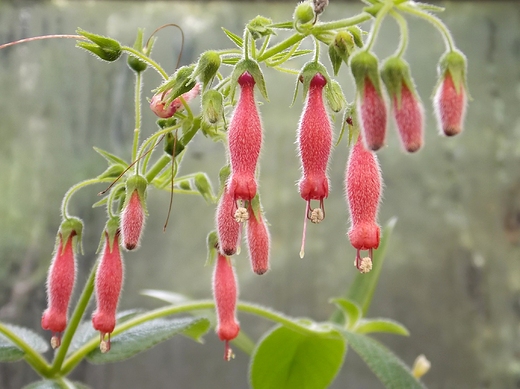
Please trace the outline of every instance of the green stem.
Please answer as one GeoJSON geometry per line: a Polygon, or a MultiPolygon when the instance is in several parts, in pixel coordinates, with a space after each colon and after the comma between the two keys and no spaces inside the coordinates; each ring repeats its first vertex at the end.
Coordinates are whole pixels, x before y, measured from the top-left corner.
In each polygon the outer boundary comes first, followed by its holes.
{"type": "Polygon", "coordinates": [[[46,360],[27,343],[6,326],[0,322],[0,333],[10,340],[25,353],[25,358],[27,362],[36,372],[42,376],[47,376],[50,369],[50,366],[46,360]]]}
{"type": "Polygon", "coordinates": [[[429,13],[416,8],[406,4],[399,5],[398,8],[399,9],[424,19],[436,27],[443,36],[446,46],[449,51],[455,51],[455,44],[452,36],[449,30],[446,26],[440,19],[433,15],[429,13]]]}
{"type": "Polygon", "coordinates": [[[125,186],[125,184],[124,183],[120,183],[111,189],[109,196],[107,200],[107,212],[108,216],[110,219],[114,217],[113,210],[113,203],[116,195],[120,188],[125,186]]]}
{"type": "Polygon", "coordinates": [[[61,205],[61,209],[62,217],[68,220],[70,217],[68,213],[68,204],[73,194],[80,189],[86,187],[86,186],[101,183],[113,182],[113,178],[106,178],[102,179],[94,178],[92,179],[85,180],[76,184],[70,188],[65,194],[61,205]]]}
{"type": "Polygon", "coordinates": [[[315,49],[314,62],[317,63],[319,62],[320,49],[320,45],[318,40],[315,36],[314,38],[315,49]]]}
{"type": "Polygon", "coordinates": [[[313,27],[312,32],[313,34],[317,34],[325,31],[339,29],[356,25],[364,22],[371,19],[373,17],[367,13],[362,13],[353,17],[336,21],[319,24],[313,27]]]}
{"type": "Polygon", "coordinates": [[[155,162],[154,164],[148,171],[145,175],[145,177],[150,184],[154,178],[171,162],[172,158],[171,156],[167,155],[163,155],[160,159],[155,162]]]}
{"type": "MultiPolygon", "coordinates": [[[[134,105],[135,103],[135,124],[133,144],[131,161],[135,161],[136,159],[138,149],[139,137],[141,125],[141,100],[142,78],[142,73],[138,71],[136,75],[134,105]]],[[[135,171],[137,175],[139,168],[139,161],[135,165],[135,171]]]]}
{"type": "MultiPolygon", "coordinates": [[[[160,308],[135,317],[116,326],[111,336],[113,337],[133,327],[151,320],[184,312],[188,312],[198,310],[207,310],[216,308],[213,300],[200,300],[183,304],[160,308]]],[[[288,328],[297,332],[312,335],[316,335],[317,331],[299,323],[295,320],[277,312],[269,310],[263,307],[249,303],[239,302],[237,305],[237,309],[242,312],[250,313],[283,325],[288,328]]],[[[96,337],[86,343],[72,354],[69,357],[64,363],[61,371],[63,375],[70,373],[81,361],[86,355],[94,350],[99,344],[99,339],[96,337]]],[[[330,333],[323,330],[324,334],[330,333]]]]}
{"type": "Polygon", "coordinates": [[[64,376],[67,374],[63,372],[62,366],[73,337],[79,325],[88,305],[94,290],[94,283],[97,266],[97,261],[91,271],[88,279],[81,294],[74,311],[70,319],[65,332],[61,341],[61,344],[56,354],[52,365],[49,372],[49,376],[57,375],[64,376]]]}
{"type": "Polygon", "coordinates": [[[262,45],[258,54],[260,57],[264,53],[268,46],[270,41],[271,35],[267,35],[264,39],[264,41],[262,45]]]}
{"type": "Polygon", "coordinates": [[[291,36],[283,41],[279,43],[267,50],[257,58],[258,62],[261,62],[285,50],[299,42],[306,36],[298,33],[296,33],[291,36]]]}
{"type": "Polygon", "coordinates": [[[396,57],[402,57],[406,50],[408,43],[408,26],[406,20],[402,15],[397,12],[392,10],[391,13],[392,17],[398,22],[400,30],[400,42],[395,54],[396,57]]]}
{"type": "Polygon", "coordinates": [[[378,34],[381,24],[387,14],[393,7],[393,2],[386,2],[384,6],[380,9],[373,24],[366,44],[364,50],[369,51],[372,47],[378,34]]]}
{"type": "Polygon", "coordinates": [[[249,58],[249,47],[248,49],[249,43],[249,32],[247,28],[246,28],[244,33],[243,44],[243,56],[245,60],[248,60],[249,58]]]}
{"type": "Polygon", "coordinates": [[[148,64],[154,68],[165,80],[168,79],[168,75],[162,68],[159,64],[147,56],[131,47],[127,46],[122,46],[121,49],[126,52],[130,53],[148,64]]]}

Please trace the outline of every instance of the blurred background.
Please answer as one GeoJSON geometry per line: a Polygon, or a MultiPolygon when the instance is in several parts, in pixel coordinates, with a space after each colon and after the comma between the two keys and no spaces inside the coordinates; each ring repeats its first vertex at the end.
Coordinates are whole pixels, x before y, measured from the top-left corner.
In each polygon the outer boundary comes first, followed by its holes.
{"type": "MultiPolygon", "coordinates": [[[[385,184],[384,199],[379,216],[382,225],[395,215],[398,221],[369,316],[392,318],[404,324],[411,332],[411,337],[378,336],[409,365],[423,352],[433,365],[423,380],[430,389],[520,388],[520,4],[516,2],[459,1],[438,3],[447,9],[441,16],[451,30],[458,46],[468,56],[468,79],[471,96],[464,134],[453,138],[439,137],[433,117],[430,97],[436,81],[436,66],[445,46],[438,32],[426,22],[410,17],[410,45],[406,56],[426,108],[426,147],[415,155],[405,155],[400,149],[393,123],[389,128],[388,146],[379,152],[385,184]]],[[[59,208],[63,194],[74,183],[97,175],[105,169],[105,161],[91,149],[95,145],[129,159],[134,123],[133,76],[124,59],[108,65],[74,47],[74,40],[46,40],[0,50],[0,320],[29,327],[49,338],[40,327],[41,314],[46,305],[44,282],[60,221],[59,208]]],[[[346,237],[348,215],[343,193],[343,177],[348,154],[345,140],[335,149],[330,167],[332,191],[326,202],[326,222],[308,229],[306,256],[300,261],[299,253],[304,205],[294,184],[300,176],[294,136],[302,104],[301,95],[290,109],[295,77],[266,69],[265,74],[271,102],[261,105],[265,134],[260,180],[262,198],[272,237],[271,271],[260,278],[251,272],[245,252],[236,259],[241,299],[267,305],[291,315],[326,320],[334,310],[328,299],[343,294],[356,272],[353,263],[355,254],[346,237]]],[[[177,23],[183,28],[186,38],[181,64],[192,63],[203,50],[232,47],[219,27],[223,26],[240,36],[244,24],[259,13],[280,22],[291,18],[294,2],[74,2],[56,0],[52,2],[0,3],[0,43],[43,34],[73,34],[77,27],[112,37],[132,46],[138,26],[146,29],[145,36],[164,23],[177,23]]],[[[167,233],[162,232],[169,200],[168,192],[149,191],[149,215],[141,250],[125,254],[126,273],[121,308],[157,308],[161,303],[139,293],[148,288],[171,290],[196,298],[210,298],[212,269],[203,265],[206,259],[205,235],[213,228],[214,208],[198,197],[175,196],[167,233]]],[[[95,388],[247,388],[248,356],[237,350],[237,358],[228,364],[222,360],[223,345],[211,330],[203,346],[180,336],[126,362],[100,366],[81,364],[71,377],[95,388]]],[[[72,201],[71,212],[85,220],[84,256],[79,257],[78,285],[82,285],[96,257],[95,253],[105,220],[104,209],[91,207],[102,187],[83,190],[72,201]]],[[[217,188],[218,169],[225,163],[224,147],[198,135],[183,161],[180,172],[206,171],[217,188]]],[[[344,368],[330,388],[383,388],[355,353],[348,353],[344,368]]],[[[160,31],[153,55],[169,73],[173,73],[181,41],[177,30],[160,31]]],[[[31,369],[20,363],[0,365],[0,388],[16,389],[37,379],[31,369]]],[[[398,41],[398,28],[390,18],[384,25],[374,49],[381,60],[393,53],[398,41]]],[[[361,1],[332,2],[320,19],[324,21],[356,14],[362,7],[361,1]]],[[[241,326],[256,339],[272,324],[240,313],[241,326]]],[[[146,71],[143,95],[149,98],[161,79],[154,71],[146,71]]],[[[353,96],[353,82],[344,66],[337,78],[350,100],[353,96]]],[[[155,131],[155,116],[144,106],[143,133],[155,131]]],[[[340,116],[335,121],[336,137],[340,127],[340,116]]],[[[294,61],[291,66],[298,68],[303,62],[294,61]]]]}

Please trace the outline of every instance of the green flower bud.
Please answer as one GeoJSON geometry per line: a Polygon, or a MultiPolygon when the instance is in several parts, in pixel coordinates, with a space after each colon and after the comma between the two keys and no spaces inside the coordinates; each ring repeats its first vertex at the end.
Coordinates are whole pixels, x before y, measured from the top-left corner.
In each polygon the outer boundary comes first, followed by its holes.
{"type": "Polygon", "coordinates": [[[148,182],[143,176],[137,174],[128,178],[126,182],[126,193],[125,202],[123,206],[123,210],[127,206],[130,201],[132,195],[135,190],[137,191],[143,210],[146,214],[147,210],[146,209],[146,197],[147,193],[146,193],[148,182]]]}
{"type": "Polygon", "coordinates": [[[78,41],[76,45],[94,54],[103,60],[110,62],[117,60],[121,56],[122,52],[121,46],[119,42],[113,39],[99,35],[90,33],[79,28],[76,30],[77,34],[85,37],[91,41],[91,42],[78,41]]]}
{"type": "Polygon", "coordinates": [[[305,1],[300,3],[296,6],[295,11],[293,17],[295,28],[299,28],[300,26],[314,21],[316,16],[313,5],[309,1],[305,1]]]}
{"type": "Polygon", "coordinates": [[[414,83],[411,77],[409,66],[407,62],[398,57],[389,57],[383,64],[381,68],[381,77],[390,97],[393,102],[396,97],[398,106],[400,106],[401,100],[401,95],[403,84],[403,82],[415,96],[417,95],[414,83]]]}
{"type": "Polygon", "coordinates": [[[176,71],[169,79],[154,91],[156,94],[163,92],[168,91],[167,98],[163,99],[165,105],[170,104],[173,100],[194,88],[197,82],[192,78],[193,69],[194,70],[192,66],[183,66],[176,71]]]}
{"type": "Polygon", "coordinates": [[[212,186],[210,181],[208,177],[205,173],[199,173],[195,175],[194,182],[195,186],[199,192],[209,204],[215,203],[215,198],[212,186]]]}
{"type": "Polygon", "coordinates": [[[342,31],[338,32],[335,37],[333,44],[335,49],[340,57],[347,63],[349,58],[351,54],[355,48],[355,43],[353,35],[348,31],[342,31]]]}
{"type": "Polygon", "coordinates": [[[457,50],[446,52],[440,59],[438,72],[441,80],[445,77],[447,70],[451,75],[457,93],[460,93],[461,88],[467,89],[466,77],[467,63],[465,55],[461,52],[457,50]]]}
{"type": "Polygon", "coordinates": [[[216,258],[218,254],[218,235],[216,231],[214,230],[209,233],[207,237],[207,245],[208,251],[206,263],[205,265],[208,266],[208,265],[212,265],[216,258]]]}
{"type": "Polygon", "coordinates": [[[272,20],[261,16],[257,16],[248,23],[247,27],[251,35],[254,40],[260,39],[262,37],[267,36],[273,34],[272,28],[267,27],[272,24],[272,20]]]}
{"type": "Polygon", "coordinates": [[[339,112],[345,107],[347,103],[341,87],[339,83],[334,80],[332,80],[326,84],[325,88],[325,92],[327,103],[333,112],[339,112]]]}
{"type": "Polygon", "coordinates": [[[199,77],[199,78],[202,83],[204,88],[210,84],[217,73],[221,63],[221,59],[219,54],[215,51],[206,51],[201,55],[199,59],[196,67],[192,75],[192,79],[195,79],[195,77],[199,77]]]}
{"type": "Polygon", "coordinates": [[[328,49],[329,57],[330,61],[332,65],[334,75],[336,76],[338,73],[342,63],[343,63],[343,59],[341,57],[338,53],[333,43],[329,45],[329,51],[328,49]]]}
{"type": "Polygon", "coordinates": [[[221,189],[223,189],[231,173],[231,169],[230,165],[226,165],[222,167],[219,172],[219,184],[221,189]]]}
{"type": "Polygon", "coordinates": [[[177,138],[172,132],[170,132],[165,135],[164,151],[169,155],[173,157],[175,157],[181,153],[184,149],[185,147],[177,138]]]}
{"type": "Polygon", "coordinates": [[[188,191],[191,191],[191,184],[190,180],[184,180],[176,183],[178,184],[180,189],[188,191]]]}
{"type": "MultiPolygon", "coordinates": [[[[133,48],[138,51],[146,55],[149,55],[155,41],[155,38],[150,39],[147,47],[143,48],[143,37],[144,29],[139,28],[135,42],[133,48]]],[[[131,69],[138,73],[146,70],[147,66],[145,62],[138,58],[132,55],[128,55],[127,63],[131,69]]]]}
{"type": "Polygon", "coordinates": [[[205,121],[211,124],[217,123],[223,116],[223,109],[224,111],[223,102],[223,98],[221,93],[216,90],[212,89],[205,92],[202,97],[202,110],[203,116],[205,121]]]}

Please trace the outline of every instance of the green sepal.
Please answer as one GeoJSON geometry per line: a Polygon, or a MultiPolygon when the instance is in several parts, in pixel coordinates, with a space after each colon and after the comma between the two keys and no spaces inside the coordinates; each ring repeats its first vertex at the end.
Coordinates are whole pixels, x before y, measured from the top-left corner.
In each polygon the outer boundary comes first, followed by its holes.
{"type": "Polygon", "coordinates": [[[347,29],[350,33],[352,35],[355,45],[360,48],[363,47],[364,43],[363,45],[362,35],[366,33],[359,27],[357,26],[350,26],[352,27],[347,27],[347,29]]]}
{"type": "Polygon", "coordinates": [[[222,191],[226,184],[228,179],[231,174],[231,169],[230,165],[226,165],[222,167],[219,172],[219,182],[220,190],[222,191]]]}
{"type": "Polygon", "coordinates": [[[321,63],[312,61],[305,63],[298,77],[298,80],[303,80],[303,96],[304,100],[307,95],[311,82],[314,76],[319,73],[327,80],[327,84],[331,83],[331,78],[330,78],[326,69],[321,63]]]}
{"type": "Polygon", "coordinates": [[[108,165],[115,164],[120,164],[126,167],[128,167],[128,163],[122,159],[115,155],[97,147],[93,147],[95,151],[103,157],[110,164],[108,165]]]}
{"type": "Polygon", "coordinates": [[[258,192],[252,200],[251,199],[250,205],[253,212],[254,216],[256,220],[260,220],[261,218],[262,212],[262,208],[260,200],[260,196],[258,192]]]}
{"type": "Polygon", "coordinates": [[[340,85],[337,81],[331,79],[325,86],[325,94],[327,103],[331,110],[336,113],[339,112],[346,106],[347,102],[340,85]]]}
{"type": "Polygon", "coordinates": [[[131,198],[132,192],[137,191],[141,205],[145,214],[147,214],[146,199],[147,191],[146,191],[148,184],[146,178],[140,175],[136,174],[128,178],[125,185],[126,187],[126,192],[125,201],[123,206],[123,210],[127,206],[131,198]]]}
{"type": "Polygon", "coordinates": [[[210,89],[203,93],[201,101],[203,118],[207,123],[214,124],[218,122],[222,117],[223,119],[224,109],[223,97],[220,92],[214,89],[210,89]]]}
{"type": "Polygon", "coordinates": [[[347,65],[350,56],[355,49],[356,45],[354,37],[350,31],[344,30],[340,30],[342,31],[338,31],[334,38],[334,40],[332,44],[338,55],[347,65]]]}
{"type": "Polygon", "coordinates": [[[118,177],[125,171],[126,167],[120,164],[113,164],[108,167],[105,171],[98,176],[96,177],[99,179],[112,178],[116,178],[118,177]]]}
{"type": "Polygon", "coordinates": [[[440,79],[438,85],[439,86],[445,78],[448,71],[451,75],[458,95],[463,87],[467,91],[467,82],[466,78],[467,64],[466,58],[464,54],[458,50],[453,50],[445,53],[441,58],[438,67],[438,71],[440,79]]]}
{"type": "MultiPolygon", "coordinates": [[[[137,36],[133,46],[135,50],[146,55],[150,54],[152,47],[155,41],[155,38],[150,39],[147,47],[143,49],[143,37],[144,29],[138,28],[137,36]]],[[[147,67],[147,63],[136,57],[132,55],[129,55],[127,61],[128,66],[137,73],[143,72],[147,67]]]]}
{"type": "Polygon", "coordinates": [[[179,139],[176,138],[178,137],[172,133],[174,132],[170,132],[165,135],[165,139],[164,148],[165,153],[171,156],[176,157],[185,149],[185,146],[181,143],[179,139]]]}
{"type": "Polygon", "coordinates": [[[243,39],[239,36],[235,34],[223,27],[222,28],[222,29],[226,35],[237,47],[242,48],[243,46],[243,39]]]}
{"type": "MultiPolygon", "coordinates": [[[[63,243],[67,242],[71,235],[73,240],[73,246],[75,250],[79,250],[79,252],[83,254],[82,239],[83,228],[83,224],[82,220],[76,217],[69,217],[62,222],[59,229],[59,233],[61,237],[63,243]]],[[[63,244],[63,252],[65,249],[65,244],[63,244]]]]}
{"type": "Polygon", "coordinates": [[[116,235],[118,235],[120,230],[120,218],[117,216],[108,219],[105,228],[104,232],[102,235],[100,247],[101,247],[105,237],[108,239],[109,249],[110,252],[112,252],[114,247],[114,243],[116,235]]]}
{"type": "Polygon", "coordinates": [[[253,40],[256,40],[269,35],[274,34],[270,26],[272,24],[272,20],[259,15],[254,18],[247,24],[247,28],[253,40]]]}
{"type": "Polygon", "coordinates": [[[160,86],[154,90],[154,93],[159,93],[168,91],[165,101],[165,105],[169,104],[176,98],[190,91],[196,85],[196,81],[192,78],[192,74],[194,70],[193,66],[183,66],[178,69],[173,75],[160,86]]]}
{"type": "Polygon", "coordinates": [[[383,64],[381,68],[381,78],[389,94],[392,104],[393,104],[395,96],[398,108],[400,108],[403,82],[416,98],[419,98],[410,72],[410,67],[406,61],[399,57],[389,57],[383,64]]]}
{"type": "Polygon", "coordinates": [[[163,129],[175,126],[177,122],[177,118],[174,116],[173,116],[169,118],[161,118],[156,121],[156,122],[159,127],[159,128],[163,129]]]}
{"type": "Polygon", "coordinates": [[[343,62],[343,60],[339,54],[338,53],[334,46],[334,44],[330,44],[328,50],[329,58],[333,69],[333,73],[336,77],[338,73],[341,66],[343,62]]]}
{"type": "Polygon", "coordinates": [[[378,69],[378,58],[373,54],[363,50],[359,50],[353,54],[350,59],[350,66],[357,88],[357,92],[363,95],[364,91],[365,81],[367,76],[380,96],[382,95],[379,72],[378,69]]]}
{"type": "Polygon", "coordinates": [[[193,81],[197,76],[201,80],[204,89],[209,86],[212,81],[216,75],[220,67],[221,63],[221,59],[219,54],[216,51],[210,50],[201,54],[197,63],[197,65],[191,76],[193,81]]]}
{"type": "Polygon", "coordinates": [[[113,39],[103,36],[87,32],[79,27],[76,31],[78,35],[85,37],[92,42],[77,41],[76,46],[84,49],[94,54],[103,60],[110,62],[117,60],[121,55],[123,51],[119,42],[113,39]]]}
{"type": "Polygon", "coordinates": [[[208,234],[207,239],[207,249],[208,249],[206,261],[205,266],[211,266],[214,262],[218,254],[218,236],[217,232],[214,230],[208,234]]]}
{"type": "Polygon", "coordinates": [[[208,177],[205,173],[197,173],[194,178],[195,187],[198,191],[209,204],[215,204],[215,197],[213,189],[210,181],[208,177]]]}
{"type": "Polygon", "coordinates": [[[249,72],[254,79],[256,84],[266,101],[269,101],[267,91],[263,74],[257,62],[251,59],[243,59],[236,64],[231,76],[230,85],[231,100],[233,101],[236,87],[237,86],[239,77],[245,72],[249,72]]]}

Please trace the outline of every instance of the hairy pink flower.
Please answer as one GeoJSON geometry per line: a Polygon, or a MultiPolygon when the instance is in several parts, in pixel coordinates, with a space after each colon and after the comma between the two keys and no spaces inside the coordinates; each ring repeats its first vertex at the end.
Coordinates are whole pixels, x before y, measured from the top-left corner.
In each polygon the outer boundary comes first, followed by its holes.
{"type": "Polygon", "coordinates": [[[259,208],[255,213],[250,206],[249,214],[249,218],[246,225],[247,235],[247,244],[252,268],[255,273],[261,275],[269,270],[270,235],[265,222],[263,219],[261,210],[259,208]]]}
{"type": "Polygon", "coordinates": [[[372,250],[378,248],[380,241],[380,228],[377,222],[377,216],[382,190],[382,180],[380,168],[376,155],[372,152],[366,149],[360,135],[356,143],[352,148],[347,165],[345,181],[346,196],[350,212],[351,227],[348,232],[349,239],[353,247],[357,249],[356,262],[356,266],[360,269],[362,265],[362,260],[360,254],[360,250],[369,250],[369,257],[371,262],[372,256],[372,250]]]}
{"type": "Polygon", "coordinates": [[[121,214],[121,230],[124,247],[128,250],[132,250],[138,247],[139,245],[145,219],[145,211],[137,189],[136,189],[130,194],[130,199],[127,203],[121,214]]]}
{"type": "Polygon", "coordinates": [[[230,256],[236,253],[240,236],[241,225],[235,218],[234,214],[237,209],[236,202],[226,186],[224,189],[217,208],[216,220],[219,246],[219,251],[224,255],[230,256]]]}
{"type": "Polygon", "coordinates": [[[316,73],[310,83],[308,93],[298,128],[298,141],[302,170],[302,176],[299,182],[299,191],[301,196],[307,203],[305,213],[304,226],[300,256],[303,257],[304,249],[307,218],[317,222],[322,221],[324,214],[323,200],[328,197],[329,189],[329,180],[327,174],[327,168],[330,156],[332,144],[332,126],[323,99],[323,89],[327,82],[325,77],[321,73],[316,73]],[[312,214],[315,210],[311,209],[311,200],[316,200],[320,202],[319,208],[321,217],[313,220],[312,214]]]}
{"type": "Polygon", "coordinates": [[[241,88],[241,93],[230,122],[228,132],[228,138],[230,162],[231,166],[231,175],[229,178],[229,190],[235,200],[244,200],[249,201],[253,199],[257,191],[257,184],[255,175],[262,143],[262,124],[254,96],[254,91],[255,81],[252,75],[246,71],[238,79],[238,83],[241,88]]]}
{"type": "Polygon", "coordinates": [[[238,335],[240,328],[236,318],[237,286],[235,273],[229,258],[219,253],[215,268],[213,282],[213,292],[217,314],[217,333],[220,339],[225,342],[225,351],[224,358],[229,361],[232,357],[232,351],[229,346],[229,341],[233,340],[238,335]]]}
{"type": "Polygon", "coordinates": [[[370,150],[375,151],[384,146],[387,122],[387,114],[385,101],[381,93],[379,93],[368,76],[365,79],[364,85],[362,93],[358,93],[358,99],[357,104],[360,114],[360,119],[361,128],[366,147],[370,150]]]}
{"type": "MultiPolygon", "coordinates": [[[[169,91],[166,91],[155,94],[152,98],[150,102],[150,108],[158,117],[163,118],[168,118],[172,117],[175,113],[183,108],[183,105],[179,97],[175,99],[167,105],[165,101],[168,97],[169,91]]],[[[196,83],[194,87],[189,91],[182,95],[183,99],[187,102],[195,98],[200,92],[200,84],[196,83]]]]}
{"type": "Polygon", "coordinates": [[[402,145],[407,152],[415,152],[419,150],[423,144],[424,110],[422,104],[403,81],[401,91],[400,100],[399,102],[397,96],[393,96],[393,106],[394,116],[399,133],[402,145]]]}
{"type": "Polygon", "coordinates": [[[102,255],[96,272],[95,285],[95,290],[97,306],[92,316],[92,322],[94,329],[100,331],[101,342],[100,346],[101,352],[106,352],[110,350],[110,335],[114,330],[116,323],[116,312],[123,281],[123,267],[122,258],[119,246],[119,230],[115,235],[112,242],[107,232],[105,232],[105,243],[102,255]],[[108,339],[104,340],[106,335],[108,335],[108,339]]]}
{"type": "Polygon", "coordinates": [[[440,131],[447,136],[452,136],[456,135],[462,131],[466,108],[467,100],[465,87],[461,84],[457,90],[451,74],[449,70],[447,70],[441,84],[437,90],[434,99],[434,107],[440,131]]]}
{"type": "Polygon", "coordinates": [[[75,256],[73,246],[73,237],[77,234],[73,231],[68,237],[64,244],[61,232],[59,235],[59,243],[57,247],[48,273],[47,284],[48,307],[44,312],[41,321],[41,325],[43,329],[53,331],[51,342],[54,349],[60,346],[60,333],[65,330],[67,322],[67,316],[69,304],[75,281],[76,267],[75,256]]]}

